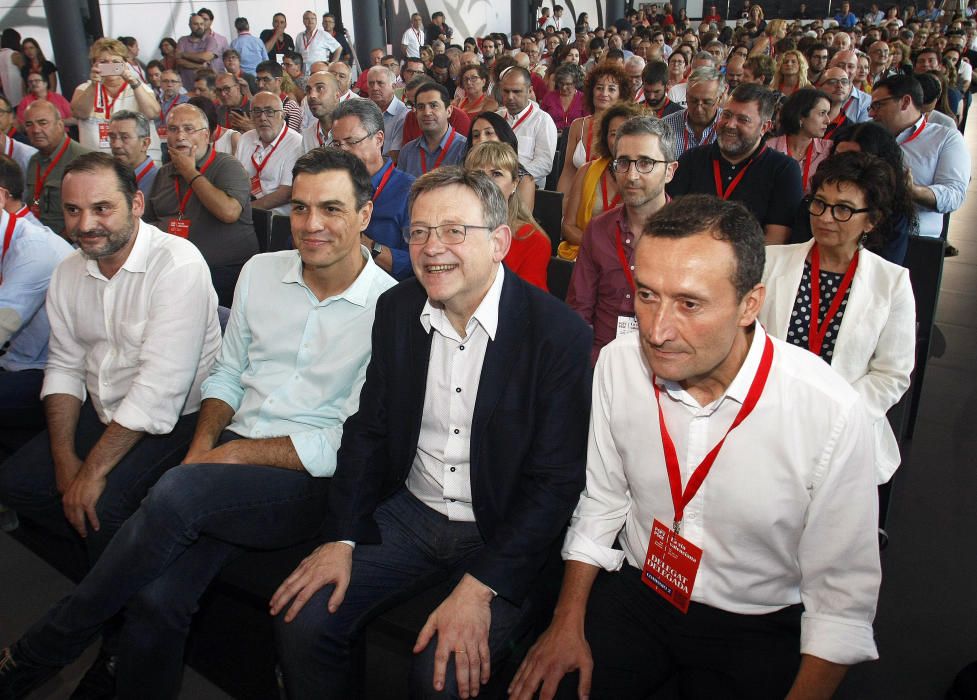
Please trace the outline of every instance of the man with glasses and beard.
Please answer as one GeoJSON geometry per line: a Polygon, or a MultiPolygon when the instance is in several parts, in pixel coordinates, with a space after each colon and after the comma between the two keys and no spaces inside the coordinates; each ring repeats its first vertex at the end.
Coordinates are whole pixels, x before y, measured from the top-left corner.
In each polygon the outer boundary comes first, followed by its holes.
{"type": "Polygon", "coordinates": [[[783,244],[789,238],[795,212],[803,196],[800,168],[794,159],[764,146],[763,135],[771,129],[773,110],[777,99],[775,93],[759,85],[744,83],[734,90],[719,116],[716,127],[717,138],[714,144],[689,150],[679,158],[678,171],[666,189],[671,197],[694,193],[715,195],[725,200],[741,201],[754,215],[763,227],[767,244],[783,244]]]}
{"type": "Polygon", "coordinates": [[[250,191],[253,206],[287,216],[290,212],[289,200],[291,195],[292,169],[296,160],[303,154],[301,134],[288,128],[284,120],[281,100],[274,95],[262,92],[253,98],[251,113],[255,128],[241,136],[235,154],[250,179],[250,191]]]}

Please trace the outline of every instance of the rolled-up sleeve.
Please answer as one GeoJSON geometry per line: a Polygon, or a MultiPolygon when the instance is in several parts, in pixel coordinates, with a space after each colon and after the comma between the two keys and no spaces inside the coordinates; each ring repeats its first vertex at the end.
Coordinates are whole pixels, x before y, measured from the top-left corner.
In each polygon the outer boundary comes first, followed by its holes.
{"type": "Polygon", "coordinates": [[[874,437],[869,416],[859,400],[838,418],[823,452],[816,477],[806,524],[799,543],[798,560],[801,573],[801,597],[804,608],[801,624],[801,652],[835,663],[849,665],[878,658],[872,625],[875,614],[881,576],[877,536],[877,503],[874,467],[874,437]]]}

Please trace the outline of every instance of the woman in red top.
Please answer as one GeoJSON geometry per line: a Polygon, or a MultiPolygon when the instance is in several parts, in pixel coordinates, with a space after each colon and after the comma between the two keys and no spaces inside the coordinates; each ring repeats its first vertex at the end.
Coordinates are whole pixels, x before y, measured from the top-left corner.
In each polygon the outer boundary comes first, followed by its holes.
{"type": "Polygon", "coordinates": [[[518,184],[519,167],[517,154],[510,145],[502,142],[484,142],[473,148],[466,157],[464,166],[466,170],[483,172],[491,177],[507,199],[509,204],[508,223],[512,231],[511,245],[503,261],[507,267],[524,280],[547,291],[547,270],[552,251],[550,241],[518,196],[514,196],[518,184]]]}

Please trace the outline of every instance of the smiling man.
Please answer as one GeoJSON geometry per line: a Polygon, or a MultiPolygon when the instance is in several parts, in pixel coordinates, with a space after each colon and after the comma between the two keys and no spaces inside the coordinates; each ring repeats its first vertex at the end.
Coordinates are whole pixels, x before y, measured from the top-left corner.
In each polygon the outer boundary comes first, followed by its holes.
{"type": "Polygon", "coordinates": [[[303,153],[301,134],[289,128],[285,122],[281,99],[272,94],[263,92],[253,97],[251,104],[251,116],[255,128],[241,136],[234,155],[242,165],[249,179],[253,207],[268,210],[287,216],[290,210],[289,203],[291,195],[291,173],[296,161],[303,153]]]}
{"type": "Polygon", "coordinates": [[[649,220],[636,246],[634,274],[638,331],[604,347],[595,370],[586,482],[562,549],[566,565],[562,590],[551,625],[529,652],[509,689],[512,700],[528,700],[541,685],[541,699],[577,697],[618,698],[652,695],[673,677],[690,697],[830,698],[850,664],[878,658],[872,627],[880,580],[872,422],[857,392],[813,354],[768,336],[756,319],[763,302],[764,235],[753,216],[739,204],[701,195],[674,199],[649,220]]]}
{"type": "Polygon", "coordinates": [[[243,547],[278,549],[309,539],[319,530],[345,418],[356,409],[370,351],[370,336],[377,298],[395,282],[372,262],[359,239],[372,214],[370,178],[355,157],[330,149],[317,149],[298,160],[293,175],[291,227],[295,249],[255,256],[242,272],[220,354],[209,378],[203,384],[201,413],[184,463],[159,482],[124,529],[111,550],[68,597],[9,651],[17,667],[0,673],[0,695],[13,688],[16,697],[83,651],[109,617],[127,605],[116,692],[120,697],[173,698],[179,694],[185,638],[200,596],[226,561],[243,547]]]}
{"type": "Polygon", "coordinates": [[[374,603],[439,579],[453,583],[452,591],[428,619],[415,645],[416,660],[411,680],[411,697],[468,697],[478,692],[531,619],[539,577],[581,488],[590,382],[587,360],[592,337],[584,322],[557,299],[521,280],[501,265],[510,243],[506,201],[488,175],[453,167],[435,170],[416,181],[411,193],[411,223],[406,235],[416,279],[403,282],[378,301],[373,352],[357,413],[347,421],[321,546],[284,582],[272,600],[287,691],[290,697],[348,698],[347,677],[356,622],[374,603]]]}
{"type": "Polygon", "coordinates": [[[443,165],[456,165],[462,162],[466,148],[467,138],[449,124],[449,117],[453,110],[447,90],[444,86],[434,83],[426,83],[418,88],[414,96],[414,108],[422,135],[404,145],[399,155],[397,167],[416,178],[443,165]]]}

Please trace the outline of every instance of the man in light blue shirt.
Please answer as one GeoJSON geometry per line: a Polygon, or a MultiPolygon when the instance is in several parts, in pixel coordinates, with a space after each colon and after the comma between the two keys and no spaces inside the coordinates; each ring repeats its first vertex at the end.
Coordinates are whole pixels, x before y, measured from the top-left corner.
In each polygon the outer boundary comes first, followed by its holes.
{"type": "Polygon", "coordinates": [[[238,36],[230,43],[230,47],[237,51],[239,55],[241,67],[244,72],[253,75],[255,74],[257,65],[268,58],[268,52],[263,42],[257,37],[251,34],[248,19],[239,16],[234,23],[238,36]]]}
{"type": "Polygon", "coordinates": [[[62,238],[40,223],[20,201],[24,187],[23,173],[17,163],[7,156],[0,156],[0,278],[0,462],[45,427],[43,404],[40,398],[44,367],[47,359],[50,328],[44,305],[48,285],[55,266],[72,252],[71,246],[62,238]]]}
{"type": "Polygon", "coordinates": [[[415,109],[422,135],[404,145],[401,150],[397,162],[397,168],[416,178],[441,166],[461,164],[465,155],[467,138],[450,126],[449,121],[451,110],[450,99],[446,88],[440,84],[430,83],[420,87],[415,95],[415,109]]]}
{"type": "Polygon", "coordinates": [[[9,650],[16,678],[0,677],[0,697],[7,682],[22,690],[79,656],[99,633],[101,625],[123,607],[128,608],[120,646],[116,693],[143,696],[150,687],[158,697],[175,697],[179,691],[186,634],[199,597],[230,556],[244,548],[278,549],[309,539],[318,532],[326,505],[326,490],[334,469],[345,419],[356,411],[371,352],[371,335],[376,299],[396,282],[376,265],[359,240],[373,213],[371,176],[355,156],[336,149],[315,149],[298,160],[293,172],[291,225],[295,250],[255,256],[244,266],[239,279],[220,357],[202,388],[202,404],[197,428],[185,461],[159,481],[77,589],[9,650]]]}

